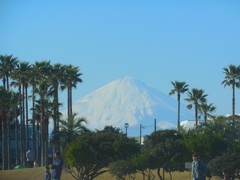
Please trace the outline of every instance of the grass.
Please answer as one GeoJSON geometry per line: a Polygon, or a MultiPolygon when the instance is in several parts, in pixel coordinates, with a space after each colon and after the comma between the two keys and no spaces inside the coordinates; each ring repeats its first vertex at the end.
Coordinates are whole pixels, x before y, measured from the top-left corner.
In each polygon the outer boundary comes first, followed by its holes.
{"type": "MultiPolygon", "coordinates": [[[[0,171],[0,179],[3,180],[27,180],[29,179],[40,180],[44,179],[44,167],[40,167],[36,168],[31,168],[14,170],[10,170],[0,171]]],[[[173,180],[192,180],[191,177],[191,173],[187,172],[173,172],[172,175],[173,180]]],[[[106,173],[96,178],[96,180],[115,180],[116,178],[111,175],[112,174],[106,173]]],[[[64,171],[63,171],[61,179],[64,180],[74,180],[74,178],[68,173],[64,171]]],[[[144,179],[142,175],[140,174],[136,174],[136,180],[140,180],[144,179]]],[[[169,174],[166,174],[165,172],[165,180],[170,180],[169,174]]],[[[220,179],[214,178],[210,179],[213,180],[218,180],[220,179]]],[[[154,174],[156,173],[154,170],[154,174]]]]}

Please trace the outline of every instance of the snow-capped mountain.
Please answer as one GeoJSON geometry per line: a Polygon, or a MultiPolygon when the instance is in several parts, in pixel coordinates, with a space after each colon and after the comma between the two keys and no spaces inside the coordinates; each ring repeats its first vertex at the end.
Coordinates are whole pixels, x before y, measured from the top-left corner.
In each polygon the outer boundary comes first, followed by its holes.
{"type": "MultiPolygon", "coordinates": [[[[124,124],[129,123],[128,134],[131,135],[139,135],[140,129],[140,123],[142,128],[142,134],[149,134],[154,131],[154,119],[156,119],[157,125],[157,130],[162,129],[169,129],[176,128],[177,122],[177,100],[149,86],[145,83],[139,80],[128,77],[121,79],[115,80],[78,100],[73,103],[73,113],[75,112],[79,118],[84,117],[87,121],[87,127],[92,130],[101,130],[107,125],[120,128],[125,132],[124,124]]],[[[194,116],[191,110],[186,109],[186,105],[181,104],[181,120],[192,119],[194,116]]],[[[63,118],[67,118],[67,108],[65,108],[60,112],[63,114],[63,118]]]]}

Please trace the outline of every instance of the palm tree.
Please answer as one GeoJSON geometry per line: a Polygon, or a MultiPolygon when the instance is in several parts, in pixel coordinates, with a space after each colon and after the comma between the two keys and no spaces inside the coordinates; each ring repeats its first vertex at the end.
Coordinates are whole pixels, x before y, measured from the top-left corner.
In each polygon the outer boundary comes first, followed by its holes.
{"type": "Polygon", "coordinates": [[[193,105],[195,110],[195,114],[196,128],[198,125],[198,111],[201,104],[206,102],[206,97],[209,95],[204,94],[204,90],[200,89],[192,88],[192,90],[188,92],[188,98],[184,99],[190,103],[190,104],[187,105],[188,110],[189,109],[192,109],[193,105]]]}
{"type": "Polygon", "coordinates": [[[225,74],[225,78],[222,82],[222,84],[225,86],[223,87],[230,86],[232,87],[232,115],[235,115],[235,87],[240,87],[240,66],[236,66],[231,64],[227,67],[224,67],[223,69],[225,74]]]}
{"type": "MultiPolygon", "coordinates": [[[[19,78],[18,80],[17,75],[17,73],[15,72],[13,76],[13,80],[14,80],[11,84],[11,86],[17,87],[18,89],[18,94],[19,108],[20,122],[19,126],[20,125],[19,129],[20,137],[20,164],[23,164],[24,165],[25,160],[25,156],[24,149],[25,149],[23,133],[24,131],[23,121],[22,114],[22,95],[21,90],[22,90],[21,86],[22,82],[21,84],[21,79],[19,78]]],[[[18,145],[17,146],[18,148],[18,145]]]]}
{"type": "Polygon", "coordinates": [[[39,102],[38,100],[40,107],[40,118],[41,126],[40,124],[41,142],[41,165],[45,165],[47,164],[48,156],[48,133],[49,117],[49,113],[47,109],[48,108],[49,98],[49,83],[48,85],[47,81],[42,81],[39,85],[39,86],[36,90],[40,97],[39,102]]]}
{"type": "Polygon", "coordinates": [[[18,63],[18,62],[17,58],[14,58],[13,55],[9,55],[3,56],[1,54],[0,59],[0,68],[1,72],[0,73],[0,77],[1,77],[3,81],[3,85],[5,89],[9,89],[9,77],[10,77],[12,72],[14,71],[16,66],[18,63]]]}
{"type": "Polygon", "coordinates": [[[8,123],[10,120],[11,111],[13,108],[15,109],[18,103],[18,99],[15,97],[17,97],[13,91],[7,90],[3,87],[0,87],[0,116],[2,127],[2,158],[3,166],[2,168],[3,170],[10,169],[10,149],[8,144],[9,140],[9,130],[8,123]]]}
{"type": "Polygon", "coordinates": [[[65,71],[64,72],[63,82],[61,86],[62,91],[63,90],[67,88],[68,100],[68,116],[69,118],[72,114],[72,88],[76,88],[76,86],[78,82],[82,82],[82,79],[79,77],[83,74],[81,73],[79,73],[79,69],[78,67],[74,67],[71,65],[69,65],[64,67],[65,71]]]}
{"type": "Polygon", "coordinates": [[[60,130],[58,131],[54,131],[52,135],[52,142],[56,144],[56,140],[60,140],[60,144],[65,147],[69,145],[72,141],[82,133],[87,132],[89,132],[89,130],[87,130],[84,124],[88,123],[87,122],[84,118],[76,118],[77,114],[75,113],[72,114],[72,115],[65,120],[60,120],[60,130]]]}
{"type": "Polygon", "coordinates": [[[212,103],[208,104],[206,102],[202,104],[201,103],[199,110],[202,115],[203,113],[204,119],[205,123],[206,122],[208,117],[214,117],[210,114],[216,110],[216,108],[212,103]]]}
{"type": "Polygon", "coordinates": [[[26,120],[26,133],[25,135],[26,139],[26,144],[28,149],[29,147],[29,133],[28,116],[28,88],[30,75],[31,65],[30,66],[29,62],[20,62],[17,70],[16,70],[20,76],[21,77],[23,97],[23,113],[26,120]],[[25,109],[25,113],[24,111],[25,109]]]}
{"type": "Polygon", "coordinates": [[[28,85],[29,77],[31,66],[29,63],[30,62],[19,62],[21,63],[17,64],[17,67],[14,73],[13,73],[12,77],[15,81],[10,84],[12,85],[20,87],[21,87],[21,92],[20,90],[21,96],[21,101],[20,99],[21,109],[21,128],[22,128],[21,132],[25,132],[25,138],[22,137],[23,143],[21,147],[22,154],[23,164],[25,163],[25,159],[26,149],[28,149],[30,145],[29,142],[29,137],[28,110],[28,85]],[[25,125],[26,122],[26,127],[25,125]],[[25,143],[26,141],[26,145],[25,143]]]}
{"type": "Polygon", "coordinates": [[[39,96],[40,112],[40,130],[41,138],[40,136],[41,142],[40,141],[41,153],[41,165],[46,165],[48,160],[48,153],[47,155],[48,149],[48,123],[49,117],[47,112],[46,111],[47,103],[49,102],[50,92],[49,79],[51,76],[51,68],[50,61],[43,61],[41,62],[36,62],[35,65],[37,74],[39,75],[38,80],[37,86],[34,91],[39,96]]]}
{"type": "Polygon", "coordinates": [[[169,95],[173,95],[173,94],[177,93],[178,109],[178,132],[180,129],[180,105],[181,93],[186,93],[184,92],[188,91],[188,84],[187,86],[186,82],[181,82],[177,81],[173,82],[171,80],[171,82],[174,87],[175,88],[171,90],[169,94],[169,95]]]}
{"type": "MultiPolygon", "coordinates": [[[[0,77],[1,77],[3,81],[3,85],[5,89],[9,90],[10,80],[10,78],[18,62],[17,58],[14,58],[13,55],[9,55],[2,56],[1,54],[0,59],[0,70],[1,68],[0,77]]],[[[9,118],[7,122],[8,135],[7,138],[7,149],[10,150],[10,118],[9,118]]],[[[8,159],[10,159],[10,153],[8,153],[8,159]]],[[[11,167],[8,164],[9,168],[11,167]]]]}
{"type": "MultiPolygon", "coordinates": [[[[59,107],[59,97],[58,92],[59,88],[59,84],[63,82],[64,69],[62,65],[58,63],[50,67],[51,71],[50,79],[49,77],[49,82],[53,89],[53,95],[54,113],[53,117],[54,127],[53,129],[57,131],[59,131],[59,114],[60,116],[59,107]]],[[[56,146],[53,148],[54,152],[60,150],[59,143],[56,143],[56,146]]]]}
{"type": "MultiPolygon", "coordinates": [[[[39,143],[39,129],[37,129],[37,134],[36,132],[36,117],[35,110],[36,112],[35,105],[36,99],[35,90],[39,81],[38,77],[39,77],[37,69],[38,68],[34,65],[32,65],[30,69],[29,76],[29,83],[32,87],[32,96],[31,94],[32,100],[32,109],[31,107],[32,112],[32,116],[33,132],[33,149],[34,159],[38,158],[38,146],[37,146],[39,143]]],[[[37,122],[38,126],[37,127],[39,127],[39,121],[37,122]]],[[[38,162],[40,162],[39,160],[38,162]]]]}

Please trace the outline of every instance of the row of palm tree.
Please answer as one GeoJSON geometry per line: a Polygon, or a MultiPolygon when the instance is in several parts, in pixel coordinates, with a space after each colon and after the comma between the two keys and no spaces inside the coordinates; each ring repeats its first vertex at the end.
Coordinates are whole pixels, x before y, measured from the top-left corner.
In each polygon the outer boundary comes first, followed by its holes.
{"type": "Polygon", "coordinates": [[[190,109],[194,108],[195,114],[195,121],[196,126],[198,126],[199,116],[199,112],[204,116],[204,120],[206,123],[208,116],[211,116],[211,113],[217,108],[211,103],[212,104],[207,104],[207,99],[205,98],[209,95],[205,94],[203,89],[192,88],[190,92],[188,88],[189,85],[185,82],[175,81],[176,82],[171,82],[174,87],[175,88],[170,91],[169,95],[173,95],[173,94],[177,93],[178,109],[178,120],[177,127],[179,132],[180,128],[180,104],[181,94],[187,92],[188,98],[185,98],[185,100],[189,103],[187,106],[188,109],[190,109]]]}
{"type": "MultiPolygon", "coordinates": [[[[33,134],[33,146],[34,154],[40,161],[41,165],[45,165],[48,164],[48,141],[49,134],[48,130],[49,120],[53,119],[53,127],[55,131],[59,131],[59,124],[60,116],[59,107],[61,104],[59,101],[59,91],[67,89],[68,109],[68,117],[72,116],[72,89],[77,87],[77,83],[82,82],[81,75],[79,67],[75,67],[71,65],[56,64],[52,65],[50,61],[43,61],[35,62],[35,65],[25,61],[20,61],[12,55],[0,55],[0,79],[2,79],[2,86],[0,86],[0,120],[2,127],[2,155],[3,169],[10,169],[10,139],[8,135],[10,135],[10,126],[13,120],[16,128],[15,132],[16,146],[20,148],[16,149],[16,164],[25,164],[25,156],[26,150],[30,147],[30,143],[29,139],[30,135],[29,128],[29,123],[32,123],[33,134]],[[31,106],[31,118],[29,118],[29,102],[32,102],[31,106]],[[18,145],[18,138],[21,139],[20,140],[18,145]],[[32,95],[28,95],[30,91],[32,95]],[[21,157],[17,157],[19,153],[21,157]],[[18,137],[18,132],[19,132],[20,137],[18,137]],[[10,95],[13,98],[9,98],[10,95]]],[[[59,142],[54,143],[54,150],[59,150],[59,142]]]]}
{"type": "MultiPolygon", "coordinates": [[[[207,101],[207,94],[205,94],[203,89],[192,88],[190,92],[189,90],[189,86],[186,82],[182,81],[174,81],[176,82],[171,81],[172,84],[174,88],[170,91],[169,95],[177,94],[178,108],[178,121],[177,125],[179,131],[180,129],[180,108],[181,94],[187,93],[188,98],[184,98],[189,104],[186,106],[191,110],[194,106],[195,114],[195,121],[196,126],[198,126],[199,116],[198,117],[198,112],[200,112],[204,117],[204,121],[206,122],[208,118],[212,116],[211,113],[215,111],[217,109],[216,108],[213,104],[213,103],[208,104],[207,101]]],[[[235,87],[240,88],[240,65],[236,66],[236,65],[231,64],[227,67],[223,68],[225,76],[224,80],[222,81],[222,85],[224,85],[224,87],[229,86],[231,86],[232,90],[232,114],[234,117],[235,113],[235,87]]]]}

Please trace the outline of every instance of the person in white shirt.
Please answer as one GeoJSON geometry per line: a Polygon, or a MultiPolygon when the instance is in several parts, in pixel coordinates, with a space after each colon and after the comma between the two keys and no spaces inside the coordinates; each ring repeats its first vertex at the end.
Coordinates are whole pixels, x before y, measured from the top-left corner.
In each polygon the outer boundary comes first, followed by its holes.
{"type": "Polygon", "coordinates": [[[28,168],[32,168],[33,166],[34,156],[32,151],[30,147],[29,149],[26,153],[27,162],[27,166],[28,168]]]}

